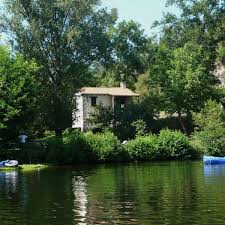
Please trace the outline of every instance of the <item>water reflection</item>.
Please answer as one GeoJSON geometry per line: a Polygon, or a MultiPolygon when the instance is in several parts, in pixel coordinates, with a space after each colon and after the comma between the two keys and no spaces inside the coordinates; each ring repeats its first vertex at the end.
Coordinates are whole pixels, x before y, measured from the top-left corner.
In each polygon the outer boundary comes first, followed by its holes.
{"type": "Polygon", "coordinates": [[[0,172],[0,187],[5,189],[7,191],[14,192],[15,194],[16,190],[18,181],[18,171],[8,171],[10,172],[6,171],[8,172],[0,172]]]}
{"type": "Polygon", "coordinates": [[[87,213],[87,201],[88,203],[87,196],[86,183],[84,177],[80,176],[75,176],[72,181],[74,197],[74,207],[73,211],[75,214],[75,220],[77,223],[77,225],[87,225],[86,219],[87,213]]]}
{"type": "Polygon", "coordinates": [[[27,225],[63,225],[96,225],[100,224],[153,225],[157,224],[164,225],[199,225],[224,224],[225,218],[224,214],[225,202],[225,166],[213,166],[204,167],[201,162],[182,162],[184,163],[130,164],[126,165],[94,166],[90,169],[85,167],[73,168],[55,168],[48,170],[31,173],[25,173],[14,171],[0,173],[0,218],[1,224],[6,225],[20,224],[27,225]]]}
{"type": "Polygon", "coordinates": [[[204,174],[205,180],[208,184],[213,183],[211,184],[220,183],[224,183],[225,177],[225,165],[204,165],[204,174]]]}

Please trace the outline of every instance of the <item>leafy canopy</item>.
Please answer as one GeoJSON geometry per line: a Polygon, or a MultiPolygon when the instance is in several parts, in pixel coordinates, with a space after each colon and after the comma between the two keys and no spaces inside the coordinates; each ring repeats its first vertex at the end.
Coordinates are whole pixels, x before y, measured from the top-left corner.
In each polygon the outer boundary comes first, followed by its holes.
{"type": "Polygon", "coordinates": [[[27,61],[20,55],[11,56],[8,49],[6,47],[0,46],[0,131],[7,130],[11,130],[11,132],[15,132],[15,131],[25,127],[33,120],[33,116],[37,109],[37,105],[39,89],[39,84],[35,76],[38,70],[37,64],[33,61],[27,61]]]}
{"type": "Polygon", "coordinates": [[[225,116],[223,106],[215,101],[209,100],[205,105],[205,107],[198,113],[194,114],[194,120],[195,124],[198,128],[194,134],[193,135],[193,142],[195,147],[200,149],[206,154],[218,156],[224,156],[225,150],[225,116]]]}
{"type": "Polygon", "coordinates": [[[111,50],[111,43],[108,37],[108,33],[117,18],[117,14],[114,9],[110,14],[104,9],[100,8],[100,2],[97,0],[38,0],[5,0],[6,13],[3,18],[2,23],[12,42],[14,49],[23,54],[26,58],[30,59],[35,58],[41,69],[39,75],[43,88],[42,114],[41,115],[46,126],[55,130],[61,130],[71,125],[72,97],[76,90],[82,86],[83,82],[87,82],[89,73],[89,67],[95,60],[102,64],[106,63],[110,56],[111,50]]]}

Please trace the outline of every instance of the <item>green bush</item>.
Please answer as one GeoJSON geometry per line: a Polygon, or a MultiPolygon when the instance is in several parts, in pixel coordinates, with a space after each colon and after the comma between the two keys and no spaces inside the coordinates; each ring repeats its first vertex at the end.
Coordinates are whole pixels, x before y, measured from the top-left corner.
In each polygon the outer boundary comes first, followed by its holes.
{"type": "Polygon", "coordinates": [[[93,160],[94,158],[94,156],[90,148],[86,138],[84,134],[81,132],[77,131],[73,131],[71,132],[66,134],[63,138],[64,147],[62,159],[63,159],[64,163],[68,164],[72,164],[80,162],[89,162],[93,160]]]}
{"type": "Polygon", "coordinates": [[[147,136],[143,137],[138,137],[130,142],[126,145],[126,149],[130,156],[132,160],[142,161],[163,160],[171,160],[188,159],[195,158],[198,156],[197,152],[191,146],[188,139],[185,135],[178,131],[162,130],[158,136],[152,135],[147,136]]]}
{"type": "Polygon", "coordinates": [[[158,136],[151,134],[147,136],[140,136],[124,145],[122,145],[116,136],[111,132],[107,131],[103,133],[99,133],[93,134],[92,132],[84,133],[77,131],[65,132],[62,139],[52,136],[44,139],[45,143],[46,156],[45,161],[49,163],[66,164],[72,165],[76,163],[99,162],[110,162],[133,161],[145,161],[168,160],[174,160],[195,158],[197,156],[197,152],[190,145],[188,137],[178,131],[162,130],[158,136]]]}
{"type": "Polygon", "coordinates": [[[153,135],[148,135],[150,136],[141,137],[137,137],[137,138],[133,140],[128,142],[125,146],[126,149],[129,155],[131,160],[140,161],[147,161],[154,160],[156,157],[156,149],[155,145],[157,137],[153,135]]]}
{"type": "Polygon", "coordinates": [[[122,161],[126,159],[126,155],[124,150],[117,137],[112,133],[108,131],[107,132],[94,134],[90,132],[85,135],[90,148],[95,158],[94,160],[100,162],[111,162],[122,161]]]}
{"type": "Polygon", "coordinates": [[[56,163],[54,164],[62,163],[62,159],[63,149],[64,148],[62,139],[58,137],[52,136],[45,138],[42,140],[44,148],[45,157],[44,157],[43,161],[47,163],[56,163]]]}
{"type": "Polygon", "coordinates": [[[43,134],[43,137],[47,138],[51,136],[54,136],[55,134],[55,132],[53,132],[55,131],[45,130],[43,134]]]}
{"type": "Polygon", "coordinates": [[[46,162],[51,163],[61,164],[65,164],[70,165],[76,163],[82,163],[91,161],[93,157],[88,144],[85,137],[83,133],[78,131],[72,131],[68,132],[64,132],[63,138],[60,138],[53,136],[43,139],[45,143],[46,155],[46,162]]]}
{"type": "Polygon", "coordinates": [[[65,132],[62,139],[54,137],[50,137],[46,140],[46,149],[47,153],[46,162],[52,163],[63,164],[69,164],[69,165],[77,163],[96,162],[111,162],[122,161],[126,159],[126,155],[124,150],[122,146],[117,138],[114,134],[110,132],[100,133],[94,134],[90,132],[86,134],[84,134],[78,131],[74,131],[70,132],[65,132]]]}
{"type": "Polygon", "coordinates": [[[158,159],[163,160],[168,160],[187,159],[194,158],[197,156],[197,152],[194,150],[190,144],[188,137],[179,131],[162,130],[158,136],[156,144],[157,151],[157,155],[158,159]]]}
{"type": "Polygon", "coordinates": [[[136,137],[140,136],[144,136],[146,133],[147,128],[146,127],[146,122],[144,120],[140,119],[138,120],[137,120],[131,123],[131,126],[135,128],[135,135],[136,137]]]}

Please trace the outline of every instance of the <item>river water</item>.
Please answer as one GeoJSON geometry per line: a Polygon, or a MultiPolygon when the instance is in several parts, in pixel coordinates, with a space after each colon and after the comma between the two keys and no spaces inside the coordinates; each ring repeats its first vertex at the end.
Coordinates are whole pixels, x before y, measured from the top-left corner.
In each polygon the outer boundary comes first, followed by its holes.
{"type": "Polygon", "coordinates": [[[17,171],[5,172],[0,172],[0,225],[67,225],[74,224],[81,225],[108,224],[167,225],[192,225],[225,224],[225,166],[205,166],[200,162],[173,162],[171,163],[154,163],[115,165],[105,165],[64,168],[54,168],[32,172],[21,172],[17,171]]]}

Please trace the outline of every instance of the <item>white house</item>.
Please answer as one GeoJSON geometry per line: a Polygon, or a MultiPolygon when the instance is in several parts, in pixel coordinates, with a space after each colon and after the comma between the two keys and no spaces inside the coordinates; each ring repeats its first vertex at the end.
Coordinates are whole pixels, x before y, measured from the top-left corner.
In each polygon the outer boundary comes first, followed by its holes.
{"type": "Polygon", "coordinates": [[[124,106],[133,98],[131,97],[135,97],[139,96],[139,95],[131,91],[130,89],[126,88],[126,84],[123,82],[121,82],[120,87],[107,88],[95,87],[83,87],[79,92],[75,94],[76,109],[74,109],[73,114],[73,123],[72,127],[75,128],[80,128],[82,131],[90,129],[94,127],[94,125],[89,123],[90,116],[93,111],[97,105],[101,105],[105,107],[111,107],[113,110],[115,106],[125,107],[124,106]]]}

